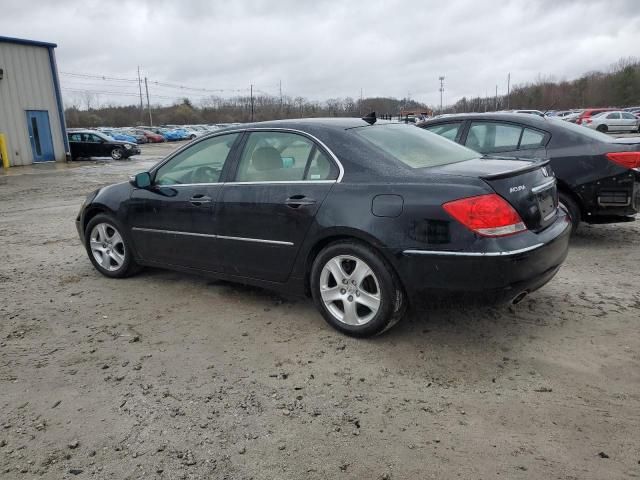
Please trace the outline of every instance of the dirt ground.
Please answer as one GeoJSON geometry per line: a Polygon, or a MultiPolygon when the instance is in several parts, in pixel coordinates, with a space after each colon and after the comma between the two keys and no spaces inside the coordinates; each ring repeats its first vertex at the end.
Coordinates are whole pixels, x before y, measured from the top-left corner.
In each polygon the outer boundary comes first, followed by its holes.
{"type": "Polygon", "coordinates": [[[108,280],[93,269],[77,237],[73,222],[86,193],[101,185],[125,180],[129,174],[144,170],[171,147],[149,145],[142,156],[127,162],[79,162],[71,167],[45,166],[16,169],[0,178],[0,478],[215,479],[623,479],[640,477],[640,223],[580,227],[566,263],[553,281],[515,307],[480,308],[460,305],[413,313],[390,332],[372,340],[353,340],[329,328],[309,301],[281,298],[267,291],[166,271],[148,269],[128,280],[108,280]]]}

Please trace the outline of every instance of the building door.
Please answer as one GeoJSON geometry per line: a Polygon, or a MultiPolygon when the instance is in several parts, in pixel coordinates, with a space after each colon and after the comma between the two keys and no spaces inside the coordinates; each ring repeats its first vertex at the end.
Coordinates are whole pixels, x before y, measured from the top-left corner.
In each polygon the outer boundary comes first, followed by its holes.
{"type": "Polygon", "coordinates": [[[52,137],[50,127],[48,112],[36,110],[26,110],[27,122],[30,140],[32,148],[34,162],[46,162],[55,160],[52,137]]]}

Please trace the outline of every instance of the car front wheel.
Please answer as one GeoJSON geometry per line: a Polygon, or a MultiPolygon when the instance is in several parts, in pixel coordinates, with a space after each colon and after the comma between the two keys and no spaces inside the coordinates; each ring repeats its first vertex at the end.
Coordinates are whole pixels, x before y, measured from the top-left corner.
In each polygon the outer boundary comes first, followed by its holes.
{"type": "Polygon", "coordinates": [[[123,155],[123,152],[121,148],[116,147],[111,150],[111,155],[112,159],[117,160],[118,160],[122,159],[123,155]]]}
{"type": "Polygon", "coordinates": [[[401,319],[406,309],[405,294],[390,268],[381,256],[369,247],[359,242],[351,241],[342,241],[331,244],[319,253],[313,264],[311,274],[311,286],[314,303],[328,323],[345,334],[357,337],[367,337],[381,333],[390,328],[401,319]]]}
{"type": "Polygon", "coordinates": [[[136,273],[140,268],[135,261],[131,252],[130,243],[119,224],[108,214],[98,214],[90,220],[85,230],[85,246],[90,259],[96,269],[105,276],[113,278],[122,278],[136,273]]]}

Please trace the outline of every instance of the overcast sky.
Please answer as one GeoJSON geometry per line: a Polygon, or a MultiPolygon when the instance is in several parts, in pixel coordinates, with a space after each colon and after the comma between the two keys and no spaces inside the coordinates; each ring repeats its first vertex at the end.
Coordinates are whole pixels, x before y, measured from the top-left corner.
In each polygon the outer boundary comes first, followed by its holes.
{"type": "MultiPolygon", "coordinates": [[[[335,1],[331,0],[135,1],[55,1],[3,0],[0,35],[56,42],[59,71],[135,79],[138,65],[150,80],[209,89],[224,89],[223,96],[229,96],[253,83],[259,91],[277,94],[280,80],[284,94],[322,100],[333,97],[359,97],[361,88],[365,96],[407,96],[432,105],[439,104],[439,75],[445,76],[445,105],[465,96],[494,94],[496,83],[500,93],[506,92],[507,73],[511,71],[512,85],[536,80],[538,76],[569,80],[591,70],[605,69],[622,57],[637,56],[640,51],[640,2],[636,0],[450,0],[446,1],[400,0],[335,1]]],[[[65,95],[73,96],[75,90],[137,93],[137,83],[109,81],[61,75],[65,95]]],[[[174,88],[151,85],[150,93],[164,103],[184,93],[174,88]]],[[[135,103],[135,98],[101,93],[99,102],[135,103]]],[[[194,101],[211,92],[189,92],[194,101]]]]}

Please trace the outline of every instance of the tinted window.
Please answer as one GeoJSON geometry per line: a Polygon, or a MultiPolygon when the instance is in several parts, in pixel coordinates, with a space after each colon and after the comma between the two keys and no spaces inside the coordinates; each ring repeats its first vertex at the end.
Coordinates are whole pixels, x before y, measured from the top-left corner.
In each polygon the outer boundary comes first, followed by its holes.
{"type": "Polygon", "coordinates": [[[413,168],[422,168],[459,162],[479,157],[477,153],[471,150],[425,130],[413,126],[397,124],[383,124],[352,129],[356,134],[373,144],[382,151],[403,163],[413,168]]]}
{"type": "Polygon", "coordinates": [[[249,137],[240,160],[235,181],[244,182],[273,181],[292,181],[336,179],[335,170],[331,163],[312,141],[305,137],[294,133],[274,132],[252,132],[249,137]]]}
{"type": "Polygon", "coordinates": [[[178,154],[168,162],[158,169],[155,178],[155,184],[160,185],[183,184],[217,183],[228,155],[235,141],[239,134],[235,133],[206,139],[191,146],[178,154]]]}
{"type": "Polygon", "coordinates": [[[462,122],[457,122],[453,123],[449,123],[425,127],[427,130],[454,141],[456,139],[462,125],[462,122]]]}
{"type": "Polygon", "coordinates": [[[520,139],[522,128],[518,126],[493,122],[473,122],[467,135],[466,146],[482,153],[488,153],[503,152],[517,150],[520,139]]]}
{"type": "Polygon", "coordinates": [[[620,114],[616,112],[617,113],[611,113],[606,116],[607,119],[620,119],[620,114]]]}
{"type": "Polygon", "coordinates": [[[524,128],[520,142],[519,149],[533,149],[542,147],[544,143],[545,134],[541,132],[528,128],[524,128]]]}

